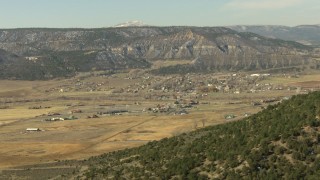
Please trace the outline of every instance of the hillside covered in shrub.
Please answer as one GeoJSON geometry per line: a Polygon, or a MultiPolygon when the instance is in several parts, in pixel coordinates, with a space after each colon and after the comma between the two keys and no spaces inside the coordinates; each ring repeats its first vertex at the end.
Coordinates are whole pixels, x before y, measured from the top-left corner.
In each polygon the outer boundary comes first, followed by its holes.
{"type": "Polygon", "coordinates": [[[317,179],[320,175],[320,148],[319,144],[320,140],[320,92],[315,92],[310,94],[294,96],[290,99],[276,105],[271,105],[263,111],[242,120],[216,126],[209,127],[185,134],[174,137],[148,143],[141,147],[105,154],[97,157],[93,157],[86,162],[89,163],[89,169],[85,171],[79,171],[79,177],[83,177],[91,179],[117,179],[121,177],[128,179],[148,179],[152,178],[159,179],[216,179],[277,179],[281,178],[288,179],[317,179]]]}

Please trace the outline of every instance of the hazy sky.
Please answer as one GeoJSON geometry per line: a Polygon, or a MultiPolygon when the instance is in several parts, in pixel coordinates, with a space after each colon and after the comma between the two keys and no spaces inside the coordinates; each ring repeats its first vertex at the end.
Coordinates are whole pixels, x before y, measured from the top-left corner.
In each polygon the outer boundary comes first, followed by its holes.
{"type": "Polygon", "coordinates": [[[59,28],[66,27],[83,27],[85,28],[106,27],[132,20],[140,20],[150,25],[163,26],[179,25],[200,26],[250,25],[288,25],[290,26],[304,24],[320,24],[320,0],[0,0],[0,28],[40,27],[55,27],[59,28]]]}

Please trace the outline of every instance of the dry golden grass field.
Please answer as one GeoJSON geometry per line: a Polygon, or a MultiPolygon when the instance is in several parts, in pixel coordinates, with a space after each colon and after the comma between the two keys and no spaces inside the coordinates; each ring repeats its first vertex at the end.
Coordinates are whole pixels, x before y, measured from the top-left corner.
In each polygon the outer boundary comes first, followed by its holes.
{"type": "MultiPolygon", "coordinates": [[[[267,98],[282,97],[296,94],[296,91],[264,91],[253,93],[232,94],[228,93],[208,93],[206,97],[199,100],[199,104],[189,109],[188,114],[156,113],[144,110],[159,104],[165,104],[174,101],[169,99],[165,100],[149,99],[140,100],[144,92],[134,94],[130,96],[126,93],[120,93],[115,95],[114,90],[128,87],[142,81],[142,78],[127,79],[125,73],[114,76],[106,77],[90,77],[81,78],[81,82],[78,78],[44,81],[16,81],[0,80],[0,169],[4,169],[23,165],[44,163],[68,159],[81,159],[111,151],[138,146],[148,142],[176,135],[206,126],[229,122],[225,118],[225,114],[232,114],[237,117],[230,121],[242,119],[246,114],[252,114],[261,110],[261,106],[252,106],[252,102],[267,98]],[[97,118],[87,118],[98,112],[113,110],[114,109],[129,110],[119,115],[101,115],[97,118]],[[52,121],[44,121],[53,117],[69,117],[76,116],[76,120],[52,121]],[[42,131],[26,132],[26,128],[38,128],[42,131]],[[81,112],[71,114],[71,110],[81,110],[81,112]],[[49,116],[50,113],[57,113],[60,115],[49,116]]],[[[311,85],[319,86],[320,74],[312,74],[295,78],[270,77],[262,81],[274,83],[307,87],[311,85]]]]}

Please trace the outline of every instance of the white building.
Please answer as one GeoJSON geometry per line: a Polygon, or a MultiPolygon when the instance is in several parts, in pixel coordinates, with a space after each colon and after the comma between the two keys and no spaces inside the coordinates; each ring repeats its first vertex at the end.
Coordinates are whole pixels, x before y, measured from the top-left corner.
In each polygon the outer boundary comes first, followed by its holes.
{"type": "Polygon", "coordinates": [[[40,128],[27,128],[26,131],[32,132],[37,131],[41,131],[40,128]]]}

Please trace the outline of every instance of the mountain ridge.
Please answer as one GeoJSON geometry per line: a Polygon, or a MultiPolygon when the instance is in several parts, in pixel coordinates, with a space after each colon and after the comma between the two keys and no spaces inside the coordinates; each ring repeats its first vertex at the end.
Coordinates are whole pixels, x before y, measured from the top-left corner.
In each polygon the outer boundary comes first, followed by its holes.
{"type": "Polygon", "coordinates": [[[22,29],[0,30],[0,48],[25,58],[32,57],[41,57],[43,63],[47,63],[51,53],[69,65],[68,69],[73,69],[74,71],[89,71],[93,69],[102,70],[137,68],[147,68],[154,60],[188,60],[201,59],[203,62],[203,68],[205,67],[211,71],[228,70],[236,71],[239,70],[256,70],[278,68],[282,68],[311,65],[314,68],[318,68],[317,62],[312,61],[308,56],[313,51],[312,47],[303,45],[297,42],[268,38],[253,33],[243,32],[239,32],[223,27],[174,27],[132,27],[89,29],[22,29]]]}
{"type": "Polygon", "coordinates": [[[227,26],[230,28],[237,31],[242,32],[250,32],[258,34],[264,36],[273,38],[277,38],[281,39],[286,40],[296,41],[307,45],[320,46],[320,25],[301,25],[290,27],[291,26],[273,25],[238,25],[234,26],[227,26]]]}

